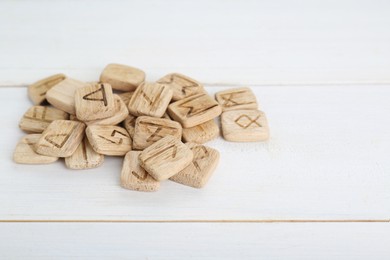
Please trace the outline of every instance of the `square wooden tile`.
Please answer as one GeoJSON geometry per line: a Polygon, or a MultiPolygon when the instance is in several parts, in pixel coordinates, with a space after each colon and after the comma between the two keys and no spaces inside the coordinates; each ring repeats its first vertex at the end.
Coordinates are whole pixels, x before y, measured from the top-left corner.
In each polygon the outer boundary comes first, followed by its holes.
{"type": "Polygon", "coordinates": [[[72,155],[75,151],[81,142],[84,136],[85,125],[80,122],[68,120],[55,120],[46,128],[41,137],[35,146],[37,153],[44,155],[58,157],[68,157],[72,155]]]}
{"type": "Polygon", "coordinates": [[[52,121],[57,120],[66,120],[70,117],[67,113],[52,107],[44,106],[34,106],[29,108],[26,112],[21,119],[19,123],[19,128],[27,132],[41,133],[47,128],[52,121]]]}
{"type": "Polygon", "coordinates": [[[160,84],[156,83],[144,83],[137,88],[130,101],[128,107],[130,113],[135,116],[141,116],[143,115],[157,117],[162,117],[166,110],[171,100],[172,96],[172,90],[165,85],[160,84]]]}
{"type": "Polygon", "coordinates": [[[115,111],[115,105],[114,98],[112,90],[111,85],[104,83],[91,83],[87,86],[82,88],[77,89],[75,93],[75,103],[76,115],[79,120],[84,121],[90,121],[97,120],[109,117],[114,115],[115,111]]]}
{"type": "Polygon", "coordinates": [[[214,119],[213,119],[206,122],[196,126],[188,128],[183,128],[183,140],[186,142],[192,142],[200,144],[205,143],[219,136],[220,132],[218,125],[215,123],[214,119]]]}
{"type": "Polygon", "coordinates": [[[85,137],[76,150],[70,157],[66,157],[65,159],[65,163],[67,167],[67,168],[74,169],[87,169],[99,167],[104,161],[104,156],[94,151],[87,138],[85,137]]]}
{"type": "Polygon", "coordinates": [[[139,156],[140,165],[155,179],[160,181],[165,180],[171,177],[176,174],[189,165],[192,161],[193,157],[193,153],[188,147],[175,137],[169,135],[161,139],[155,143],[143,150],[139,156]]]}
{"type": "Polygon", "coordinates": [[[47,164],[52,163],[58,160],[58,157],[47,156],[36,153],[34,145],[38,142],[42,135],[40,134],[30,134],[25,136],[19,141],[19,142],[16,147],[14,152],[13,157],[14,162],[21,164],[47,164]]]}
{"type": "Polygon", "coordinates": [[[223,136],[228,141],[244,142],[263,141],[269,139],[269,130],[267,121],[266,117],[264,113],[258,110],[234,110],[232,111],[223,112],[221,116],[221,121],[223,136]]]}
{"type": "Polygon", "coordinates": [[[158,80],[157,83],[165,84],[166,85],[170,87],[173,91],[173,95],[172,100],[175,101],[191,96],[196,94],[205,93],[205,91],[203,85],[197,81],[191,78],[181,74],[177,73],[171,73],[158,80]]]}
{"type": "Polygon", "coordinates": [[[132,141],[128,133],[124,128],[117,126],[92,125],[91,125],[87,127],[86,132],[87,137],[91,145],[96,152],[100,154],[115,156],[122,156],[131,150],[131,145],[132,141]]]}
{"type": "Polygon", "coordinates": [[[141,152],[139,151],[131,151],[126,154],[124,160],[120,178],[122,187],[127,189],[139,191],[144,191],[149,192],[156,191],[160,188],[160,183],[149,175],[144,169],[140,166],[138,158],[141,152]]]}
{"type": "Polygon", "coordinates": [[[222,110],[220,106],[213,98],[206,94],[203,93],[192,96],[186,98],[175,102],[170,104],[168,108],[168,114],[176,121],[180,122],[184,128],[189,128],[206,122],[213,119],[221,114],[222,110]]]}
{"type": "Polygon", "coordinates": [[[167,119],[161,118],[157,118],[145,116],[141,116],[136,119],[133,140],[133,149],[142,150],[166,136],[171,135],[175,137],[179,140],[181,140],[182,134],[182,129],[181,125],[177,122],[167,119]]]}
{"type": "Polygon", "coordinates": [[[218,92],[215,94],[216,99],[221,106],[223,111],[235,110],[250,109],[258,109],[258,105],[257,102],[256,97],[250,88],[237,88],[233,89],[230,89],[218,92]]]}
{"type": "Polygon", "coordinates": [[[100,77],[100,81],[104,83],[109,83],[113,89],[124,91],[132,91],[136,89],[139,85],[145,81],[145,73],[140,69],[124,65],[118,64],[108,64],[101,73],[100,77]]]}
{"type": "Polygon", "coordinates": [[[201,188],[205,186],[212,174],[215,170],[218,164],[220,155],[218,151],[212,148],[206,146],[193,143],[187,143],[186,145],[190,148],[194,155],[192,163],[177,174],[171,177],[170,180],[192,187],[197,188],[201,188]]]}
{"type": "Polygon", "coordinates": [[[128,115],[129,115],[128,110],[126,105],[123,101],[118,95],[114,94],[113,94],[115,106],[114,114],[111,116],[106,118],[90,121],[85,121],[86,125],[116,125],[120,123],[125,120],[128,115]]]}
{"type": "Polygon", "coordinates": [[[70,114],[75,114],[75,94],[77,89],[82,88],[88,86],[88,83],[87,83],[73,79],[67,77],[67,78],[62,81],[54,86],[49,90],[47,91],[46,96],[47,101],[53,106],[70,114]]]}
{"type": "Polygon", "coordinates": [[[40,80],[28,86],[28,93],[29,97],[35,105],[41,105],[46,99],[46,94],[48,90],[52,88],[52,87],[65,79],[67,77],[63,74],[57,74],[40,80]]]}

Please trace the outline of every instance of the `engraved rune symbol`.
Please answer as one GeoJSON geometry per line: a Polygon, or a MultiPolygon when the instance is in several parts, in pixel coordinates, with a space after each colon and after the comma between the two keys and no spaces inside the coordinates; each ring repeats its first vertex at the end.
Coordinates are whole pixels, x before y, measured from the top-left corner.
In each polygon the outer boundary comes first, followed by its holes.
{"type": "Polygon", "coordinates": [[[197,146],[190,149],[193,151],[194,155],[193,163],[197,171],[201,171],[201,169],[199,165],[198,161],[203,159],[207,157],[208,156],[208,152],[206,148],[203,146],[197,146]]]}
{"type": "Polygon", "coordinates": [[[173,144],[174,145],[171,145],[165,148],[160,151],[159,151],[151,156],[149,158],[145,159],[145,162],[155,157],[157,157],[165,152],[170,150],[171,149],[172,149],[172,153],[171,157],[174,158],[176,157],[177,151],[177,146],[173,144]]]}
{"type": "Polygon", "coordinates": [[[199,86],[198,84],[187,79],[181,77],[177,75],[171,75],[168,81],[160,81],[157,83],[167,84],[171,84],[174,82],[178,85],[182,87],[181,91],[183,95],[186,95],[191,93],[195,91],[199,86]]]}
{"type": "Polygon", "coordinates": [[[261,124],[258,122],[256,121],[259,119],[260,115],[259,115],[254,119],[253,119],[247,115],[244,114],[244,115],[239,116],[234,122],[242,128],[245,129],[252,125],[253,124],[258,125],[256,126],[261,127],[261,124]]]}
{"type": "Polygon", "coordinates": [[[173,134],[177,132],[177,129],[173,127],[158,125],[158,124],[143,122],[142,121],[138,124],[145,126],[148,132],[153,133],[145,140],[148,142],[155,142],[159,140],[164,137],[163,135],[159,134],[162,130],[164,130],[168,131],[168,133],[173,135],[173,134]],[[155,127],[157,129],[153,130],[151,129],[155,127]]]}
{"type": "Polygon", "coordinates": [[[105,89],[103,84],[100,84],[101,87],[97,90],[85,95],[82,97],[84,100],[93,101],[102,101],[104,104],[104,106],[107,106],[107,99],[105,89]],[[93,98],[90,96],[100,92],[102,93],[102,98],[93,98]]]}
{"type": "Polygon", "coordinates": [[[160,99],[161,97],[161,95],[165,88],[161,88],[159,92],[155,97],[151,98],[142,90],[140,91],[140,95],[148,102],[151,107],[154,107],[160,99]]]}
{"type": "Polygon", "coordinates": [[[134,171],[132,171],[132,175],[136,177],[137,179],[142,181],[146,179],[147,178],[147,174],[148,173],[144,172],[140,175],[140,174],[134,171]]]}
{"type": "Polygon", "coordinates": [[[190,99],[183,103],[178,106],[189,109],[187,112],[186,117],[191,117],[199,114],[217,106],[219,105],[215,104],[212,104],[208,106],[202,106],[200,105],[201,103],[194,102],[192,105],[191,102],[203,96],[203,95],[199,96],[195,96],[194,98],[190,99]]]}
{"type": "Polygon", "coordinates": [[[118,133],[118,135],[121,135],[127,137],[129,136],[119,131],[115,130],[113,130],[114,131],[110,134],[112,135],[108,138],[104,136],[100,135],[97,136],[111,143],[119,145],[123,143],[123,138],[121,137],[119,137],[119,140],[112,140],[112,138],[111,138],[112,137],[116,137],[118,133]]]}
{"type": "Polygon", "coordinates": [[[32,119],[36,121],[40,121],[49,123],[53,121],[51,120],[46,119],[47,108],[46,106],[44,107],[35,107],[33,108],[33,112],[32,116],[27,116],[29,115],[23,116],[28,119],[32,119]]]}
{"type": "Polygon", "coordinates": [[[70,137],[70,134],[54,134],[50,135],[46,135],[44,139],[51,144],[58,148],[62,148],[66,142],[67,142],[70,137]],[[60,138],[59,140],[57,139],[60,138]]]}
{"type": "Polygon", "coordinates": [[[221,95],[221,97],[224,101],[223,105],[226,107],[230,107],[238,105],[251,104],[255,102],[249,102],[245,103],[237,102],[237,101],[232,98],[234,98],[241,94],[245,93],[247,91],[236,91],[238,92],[234,92],[221,95]]]}

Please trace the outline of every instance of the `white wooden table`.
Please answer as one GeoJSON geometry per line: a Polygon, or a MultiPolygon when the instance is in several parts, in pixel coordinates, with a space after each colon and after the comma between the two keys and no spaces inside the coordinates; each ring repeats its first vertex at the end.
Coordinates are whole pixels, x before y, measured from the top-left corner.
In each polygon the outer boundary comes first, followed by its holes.
{"type": "Polygon", "coordinates": [[[389,2],[381,1],[289,1],[197,1],[187,3],[179,1],[40,1],[4,1],[0,2],[0,116],[2,123],[0,130],[0,259],[114,259],[118,258],[157,259],[390,259],[390,29],[389,2]],[[30,105],[24,85],[58,72],[83,80],[96,80],[102,68],[109,62],[123,63],[143,68],[152,82],[167,73],[175,71],[190,75],[205,83],[210,93],[235,86],[251,86],[269,120],[272,139],[263,143],[229,143],[220,138],[207,144],[221,151],[221,162],[207,186],[200,191],[171,182],[163,182],[159,192],[149,194],[129,191],[119,187],[121,158],[107,158],[102,168],[84,171],[70,171],[60,161],[51,165],[38,166],[18,165],[12,162],[13,148],[24,133],[17,128],[19,119],[30,105]]]}

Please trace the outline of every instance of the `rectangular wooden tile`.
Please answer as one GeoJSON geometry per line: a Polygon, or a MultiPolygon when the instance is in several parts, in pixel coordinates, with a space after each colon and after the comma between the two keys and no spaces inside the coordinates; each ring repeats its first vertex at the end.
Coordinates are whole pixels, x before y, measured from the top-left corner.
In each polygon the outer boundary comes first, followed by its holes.
{"type": "Polygon", "coordinates": [[[218,164],[219,160],[219,152],[212,148],[206,146],[193,143],[185,143],[190,148],[194,155],[192,163],[177,174],[171,177],[170,180],[180,183],[184,185],[196,188],[201,188],[205,186],[218,164]]]}
{"type": "Polygon", "coordinates": [[[132,141],[128,133],[124,128],[117,126],[93,125],[87,127],[86,131],[86,135],[91,145],[96,152],[100,154],[115,156],[122,156],[131,150],[131,145],[132,141]]]}
{"type": "Polygon", "coordinates": [[[124,65],[118,64],[108,64],[101,73],[100,77],[100,81],[104,83],[109,83],[113,89],[124,91],[134,91],[139,85],[145,81],[145,73],[140,69],[124,65]]]}
{"type": "Polygon", "coordinates": [[[175,102],[170,104],[168,108],[168,114],[176,121],[180,122],[184,128],[192,127],[206,122],[213,119],[221,114],[222,110],[220,106],[213,98],[206,94],[203,93],[192,96],[186,98],[175,102]]]}
{"type": "Polygon", "coordinates": [[[250,88],[244,88],[240,88],[230,89],[218,92],[215,95],[217,101],[221,106],[223,111],[237,110],[248,109],[258,109],[258,106],[256,97],[250,88]]]}
{"type": "Polygon", "coordinates": [[[171,135],[175,137],[179,140],[181,140],[182,134],[182,129],[181,125],[177,122],[167,119],[161,118],[157,118],[145,116],[141,116],[137,118],[135,123],[135,127],[133,139],[133,149],[142,150],[161,139],[167,135],[171,135]]]}
{"type": "Polygon", "coordinates": [[[28,86],[28,93],[29,97],[35,105],[41,105],[46,99],[46,94],[48,90],[52,88],[52,87],[65,79],[67,77],[63,74],[57,74],[40,80],[28,86]]]}
{"type": "Polygon", "coordinates": [[[138,87],[132,97],[128,105],[129,112],[135,116],[141,116],[143,115],[157,117],[162,117],[166,110],[172,97],[172,90],[168,87],[164,85],[156,83],[144,83],[138,87]]]}
{"type": "Polygon", "coordinates": [[[204,93],[205,91],[203,85],[195,80],[191,78],[181,74],[177,73],[171,73],[158,80],[157,83],[164,84],[168,86],[173,90],[173,94],[172,99],[174,101],[180,100],[187,97],[197,94],[204,93]]]}
{"type": "Polygon", "coordinates": [[[188,128],[183,128],[183,140],[186,142],[192,142],[200,144],[205,143],[219,136],[220,132],[218,125],[215,123],[214,119],[213,119],[206,122],[196,126],[188,128]]]}
{"type": "Polygon", "coordinates": [[[139,156],[140,164],[153,178],[160,181],[165,180],[171,177],[176,174],[189,165],[192,161],[193,157],[193,153],[188,147],[175,137],[169,135],[161,139],[144,150],[143,150],[139,156]]]}
{"type": "Polygon", "coordinates": [[[34,145],[38,142],[42,135],[40,134],[30,134],[25,136],[19,141],[19,142],[16,147],[14,152],[13,157],[14,162],[21,164],[47,164],[52,163],[58,160],[58,157],[47,156],[36,153],[34,145]]]}
{"type": "Polygon", "coordinates": [[[55,120],[46,128],[42,135],[40,139],[35,146],[36,152],[43,155],[59,157],[68,157],[72,155],[75,151],[81,142],[84,136],[85,125],[80,122],[68,120],[55,120]]]}
{"type": "Polygon", "coordinates": [[[27,132],[41,133],[47,128],[52,121],[57,120],[66,120],[70,117],[67,113],[52,107],[44,106],[33,106],[27,110],[21,119],[19,123],[19,128],[27,132]]]}
{"type": "Polygon", "coordinates": [[[150,175],[140,166],[138,158],[141,152],[139,151],[129,151],[124,158],[122,170],[120,179],[122,187],[128,189],[132,190],[150,192],[159,190],[160,185],[159,181],[156,180],[150,175]]]}
{"type": "Polygon", "coordinates": [[[104,161],[104,156],[94,151],[87,138],[85,137],[76,150],[70,157],[66,157],[65,159],[65,163],[67,167],[67,168],[74,169],[87,169],[99,167],[104,161]]]}
{"type": "Polygon", "coordinates": [[[268,123],[266,117],[264,113],[258,110],[233,110],[231,111],[223,112],[221,116],[221,121],[223,136],[228,141],[244,142],[263,141],[269,139],[269,132],[268,123]]]}

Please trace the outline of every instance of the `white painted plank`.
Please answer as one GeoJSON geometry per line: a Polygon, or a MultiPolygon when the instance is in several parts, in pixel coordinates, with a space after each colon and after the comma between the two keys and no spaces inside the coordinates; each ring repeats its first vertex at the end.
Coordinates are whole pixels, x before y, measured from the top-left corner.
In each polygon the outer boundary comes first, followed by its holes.
{"type": "Polygon", "coordinates": [[[286,0],[268,1],[210,1],[206,0],[190,1],[169,0],[165,1],[121,1],[117,0],[57,1],[38,0],[34,1],[22,1],[2,0],[0,6],[0,85],[29,83],[51,74],[61,72],[83,80],[95,80],[104,66],[111,62],[120,62],[146,69],[149,80],[154,80],[169,72],[176,71],[184,73],[210,84],[296,84],[341,82],[374,83],[390,82],[390,30],[389,1],[377,0],[364,0],[358,1],[346,0],[318,1],[308,0],[290,1],[286,0]]]}
{"type": "Polygon", "coordinates": [[[276,223],[272,224],[249,224],[193,223],[189,224],[177,223],[125,223],[87,223],[32,223],[0,223],[0,258],[5,259],[156,259],[357,259],[389,259],[390,253],[389,241],[390,227],[389,223],[366,223],[362,224],[350,223],[319,223],[314,225],[309,223],[301,224],[276,223]]]}
{"type": "MultiPolygon", "coordinates": [[[[390,87],[368,86],[321,86],[314,88],[308,86],[260,87],[254,90],[262,108],[267,114],[271,130],[271,141],[263,143],[230,143],[220,139],[210,142],[210,146],[220,150],[222,161],[205,189],[197,190],[168,181],[163,183],[159,192],[150,194],[129,191],[119,187],[119,177],[122,160],[117,158],[107,158],[103,166],[97,169],[84,171],[67,170],[62,162],[39,166],[17,165],[11,159],[13,150],[18,140],[24,134],[17,127],[19,119],[30,105],[25,88],[0,88],[0,97],[2,126],[0,130],[0,203],[0,220],[208,220],[327,219],[390,219],[390,165],[389,160],[390,134],[390,87]]],[[[225,88],[207,88],[211,93],[225,88]]]]}

